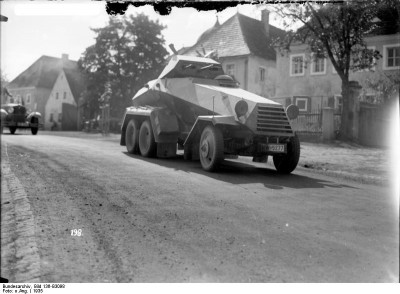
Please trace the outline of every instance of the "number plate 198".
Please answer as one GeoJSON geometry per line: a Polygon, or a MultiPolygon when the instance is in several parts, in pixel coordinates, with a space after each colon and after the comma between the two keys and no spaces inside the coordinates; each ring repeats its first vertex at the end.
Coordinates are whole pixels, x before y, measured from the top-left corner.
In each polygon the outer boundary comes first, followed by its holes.
{"type": "Polygon", "coordinates": [[[286,152],[285,148],[285,144],[268,144],[268,151],[273,152],[286,152]]]}

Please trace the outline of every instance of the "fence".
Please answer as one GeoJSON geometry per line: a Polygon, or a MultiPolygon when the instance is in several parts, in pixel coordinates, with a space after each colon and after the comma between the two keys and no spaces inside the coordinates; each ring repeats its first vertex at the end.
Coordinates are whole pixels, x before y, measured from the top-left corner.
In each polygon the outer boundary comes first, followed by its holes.
{"type": "Polygon", "coordinates": [[[322,110],[317,110],[312,112],[300,114],[297,118],[291,121],[292,129],[301,137],[310,137],[315,139],[319,139],[322,134],[322,110]]]}

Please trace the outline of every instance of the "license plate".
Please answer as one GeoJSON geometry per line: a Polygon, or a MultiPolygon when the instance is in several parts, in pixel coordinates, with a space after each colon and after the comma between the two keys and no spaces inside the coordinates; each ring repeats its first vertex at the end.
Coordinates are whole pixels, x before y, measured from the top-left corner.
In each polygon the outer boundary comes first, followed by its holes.
{"type": "Polygon", "coordinates": [[[281,152],[279,153],[285,152],[285,144],[268,144],[268,151],[271,152],[281,152]]]}
{"type": "Polygon", "coordinates": [[[19,122],[18,121],[17,126],[23,127],[27,127],[28,125],[28,123],[23,123],[19,122]]]}

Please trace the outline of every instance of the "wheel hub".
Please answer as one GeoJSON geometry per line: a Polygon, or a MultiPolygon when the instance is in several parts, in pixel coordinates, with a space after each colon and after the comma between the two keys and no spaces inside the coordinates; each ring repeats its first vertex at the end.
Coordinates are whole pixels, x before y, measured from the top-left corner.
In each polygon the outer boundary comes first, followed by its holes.
{"type": "Polygon", "coordinates": [[[205,158],[208,156],[209,152],[209,142],[206,140],[205,139],[202,143],[201,148],[200,147],[202,157],[205,158]]]}

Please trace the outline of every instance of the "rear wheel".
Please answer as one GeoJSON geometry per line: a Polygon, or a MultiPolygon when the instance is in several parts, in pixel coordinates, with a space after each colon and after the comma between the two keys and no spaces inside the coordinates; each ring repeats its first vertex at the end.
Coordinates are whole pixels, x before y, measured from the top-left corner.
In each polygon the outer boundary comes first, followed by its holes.
{"type": "Polygon", "coordinates": [[[131,119],[127,125],[125,134],[126,146],[128,153],[133,154],[137,154],[139,150],[139,130],[140,132],[139,124],[136,119],[131,119]]]}
{"type": "Polygon", "coordinates": [[[10,132],[11,134],[15,134],[17,128],[15,127],[9,127],[10,132]]]}
{"type": "MultiPolygon", "coordinates": [[[[31,131],[32,135],[36,135],[38,132],[38,126],[36,127],[31,127],[31,131]]],[[[32,123],[37,124],[38,124],[38,119],[36,118],[32,118],[32,123]]]]}
{"type": "Polygon", "coordinates": [[[288,174],[290,173],[296,168],[299,161],[300,155],[300,143],[299,139],[297,135],[293,136],[287,146],[287,154],[283,156],[281,155],[277,155],[273,156],[273,160],[275,167],[278,172],[279,173],[284,174],[288,174]]]}
{"type": "Polygon", "coordinates": [[[142,156],[147,157],[154,157],[156,152],[156,144],[151,126],[150,121],[146,120],[142,124],[140,128],[139,137],[139,149],[142,156]]]}
{"type": "Polygon", "coordinates": [[[203,131],[200,139],[199,152],[200,161],[202,166],[204,170],[209,171],[215,171],[224,158],[224,147],[223,136],[221,130],[213,126],[207,126],[203,131]]]}

